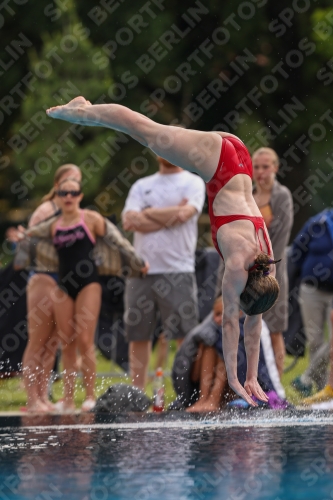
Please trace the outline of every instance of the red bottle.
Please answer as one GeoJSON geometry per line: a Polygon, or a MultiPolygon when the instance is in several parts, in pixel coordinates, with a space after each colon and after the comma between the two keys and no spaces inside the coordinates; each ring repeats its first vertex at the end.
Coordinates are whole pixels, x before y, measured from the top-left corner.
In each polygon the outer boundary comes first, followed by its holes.
{"type": "Polygon", "coordinates": [[[153,390],[154,395],[153,410],[155,412],[160,412],[164,411],[164,388],[163,375],[163,371],[160,367],[156,371],[154,379],[153,390]]]}

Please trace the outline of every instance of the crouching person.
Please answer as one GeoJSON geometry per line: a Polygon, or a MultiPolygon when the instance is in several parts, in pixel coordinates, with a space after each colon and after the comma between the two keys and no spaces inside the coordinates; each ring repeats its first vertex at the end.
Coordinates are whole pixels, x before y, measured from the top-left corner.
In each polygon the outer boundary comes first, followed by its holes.
{"type": "Polygon", "coordinates": [[[200,343],[197,354],[191,368],[191,381],[199,387],[199,399],[186,410],[190,412],[198,412],[219,411],[222,397],[228,385],[226,369],[223,357],[220,356],[216,346],[220,338],[222,319],[223,306],[221,297],[218,297],[214,303],[212,316],[210,314],[210,320],[206,323],[205,328],[201,331],[209,334],[209,329],[213,338],[215,332],[216,341],[214,345],[207,345],[203,342],[200,343]]]}
{"type": "Polygon", "coordinates": [[[216,348],[216,343],[218,342],[221,329],[223,308],[221,296],[214,301],[213,311],[205,318],[203,322],[191,330],[186,336],[181,347],[176,354],[172,371],[172,379],[177,398],[172,404],[170,409],[188,409],[188,411],[215,411],[219,410],[222,395],[228,386],[225,365],[216,348]]]}

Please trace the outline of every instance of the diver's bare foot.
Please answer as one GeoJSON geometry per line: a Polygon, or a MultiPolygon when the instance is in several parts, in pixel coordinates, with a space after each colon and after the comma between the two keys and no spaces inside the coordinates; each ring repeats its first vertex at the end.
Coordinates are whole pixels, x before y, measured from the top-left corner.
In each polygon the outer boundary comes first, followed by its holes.
{"type": "Polygon", "coordinates": [[[74,123],[80,123],[84,124],[85,120],[84,115],[84,107],[91,106],[91,103],[84,98],[85,97],[80,96],[75,98],[65,105],[52,107],[46,110],[47,115],[53,118],[60,119],[74,123]]]}

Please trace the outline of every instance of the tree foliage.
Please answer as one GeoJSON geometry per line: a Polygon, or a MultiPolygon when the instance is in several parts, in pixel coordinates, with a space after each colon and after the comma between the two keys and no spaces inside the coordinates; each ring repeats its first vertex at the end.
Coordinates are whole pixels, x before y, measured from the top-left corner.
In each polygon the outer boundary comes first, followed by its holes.
{"type": "Polygon", "coordinates": [[[189,127],[207,130],[217,129],[239,134],[251,149],[267,145],[274,147],[282,158],[281,181],[286,184],[303,200],[301,208],[297,213],[298,227],[311,211],[320,209],[333,201],[323,185],[312,192],[301,186],[318,167],[318,160],[323,173],[329,175],[331,167],[326,161],[330,150],[329,139],[331,132],[330,119],[320,119],[329,109],[331,89],[318,75],[333,53],[331,38],[333,19],[331,14],[332,2],[321,2],[321,9],[313,2],[289,2],[245,1],[224,2],[217,5],[215,1],[151,2],[149,12],[146,3],[132,5],[127,2],[118,2],[113,13],[89,0],[78,0],[79,13],[95,42],[102,44],[102,55],[109,58],[114,82],[125,87],[125,74],[130,71],[136,84],[119,95],[117,101],[144,113],[156,120],[167,123],[177,119],[189,127]],[[318,120],[325,126],[325,137],[314,136],[318,131],[315,125],[318,120]],[[318,27],[318,21],[323,21],[322,28],[318,27]]]}
{"type": "MultiPolygon", "coordinates": [[[[10,135],[18,133],[23,124],[46,105],[55,104],[76,89],[92,102],[104,93],[104,102],[118,102],[163,123],[179,121],[190,127],[205,130],[227,130],[241,136],[251,150],[264,145],[274,146],[282,160],[280,180],[292,190],[297,208],[296,229],[311,213],[333,203],[329,182],[332,167],[330,145],[332,134],[330,107],[333,73],[331,60],[333,56],[332,34],[333,26],[333,0],[322,0],[320,4],[311,0],[270,2],[265,0],[223,2],[194,0],[112,1],[76,0],[75,5],[80,21],[76,19],[70,2],[44,5],[37,0],[30,6],[30,14],[38,19],[33,37],[35,48],[30,54],[29,65],[34,68],[54,46],[60,47],[61,39],[68,34],[79,39],[77,51],[67,54],[63,64],[54,64],[51,78],[38,79],[38,91],[23,100],[10,135]],[[76,34],[71,30],[83,23],[76,34]],[[21,116],[18,124],[17,117],[20,110],[21,116]],[[46,21],[41,21],[41,11],[46,21]],[[47,25],[49,34],[45,35],[47,25]]],[[[97,170],[87,183],[87,189],[94,197],[91,201],[105,211],[119,210],[130,185],[138,176],[148,174],[156,168],[152,156],[134,141],[120,138],[108,162],[97,170]],[[98,192],[103,188],[108,194],[98,192]]],[[[13,157],[17,175],[32,167],[69,127],[58,122],[34,139],[25,150],[13,157]]],[[[105,151],[101,146],[107,133],[99,129],[85,129],[82,141],[70,135],[75,145],[62,160],[79,163],[105,151]]],[[[38,196],[50,182],[50,177],[41,175],[31,195],[38,196]]],[[[19,18],[16,33],[28,31],[27,23],[19,18]]],[[[18,76],[9,71],[6,75],[7,89],[18,76]]],[[[59,164],[52,160],[53,170],[59,164]]]]}
{"type": "Polygon", "coordinates": [[[96,69],[91,61],[96,49],[88,38],[88,31],[76,18],[74,11],[64,21],[61,31],[43,35],[43,46],[39,55],[33,48],[29,53],[29,67],[35,76],[33,87],[22,104],[21,116],[12,127],[12,135],[8,143],[12,151],[11,160],[17,181],[12,184],[11,189],[18,199],[27,200],[30,196],[39,197],[52,185],[55,170],[64,163],[75,163],[82,168],[84,189],[90,199],[100,187],[100,180],[103,169],[110,169],[110,156],[104,148],[104,154],[100,154],[103,144],[113,145],[113,131],[80,127],[51,119],[45,114],[45,109],[53,105],[65,103],[78,95],[89,95],[92,102],[104,101],[105,91],[111,84],[109,68],[96,69]]]}

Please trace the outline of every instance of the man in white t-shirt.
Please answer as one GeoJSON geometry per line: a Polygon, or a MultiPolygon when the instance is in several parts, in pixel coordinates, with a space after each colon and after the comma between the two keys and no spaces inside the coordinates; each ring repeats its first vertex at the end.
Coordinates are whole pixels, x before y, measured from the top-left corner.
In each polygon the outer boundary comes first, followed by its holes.
{"type": "Polygon", "coordinates": [[[197,291],[195,277],[195,252],[197,240],[197,222],[205,201],[205,185],[200,177],[171,164],[158,156],[159,168],[157,173],[137,181],[132,187],[127,198],[122,215],[124,229],[134,231],[134,249],[150,266],[145,278],[132,278],[128,280],[125,293],[125,328],[129,344],[129,352],[130,368],[133,384],[143,390],[146,384],[153,335],[156,325],[156,313],[160,312],[163,334],[169,339],[177,339],[179,345],[185,336],[198,322],[197,291]]]}

